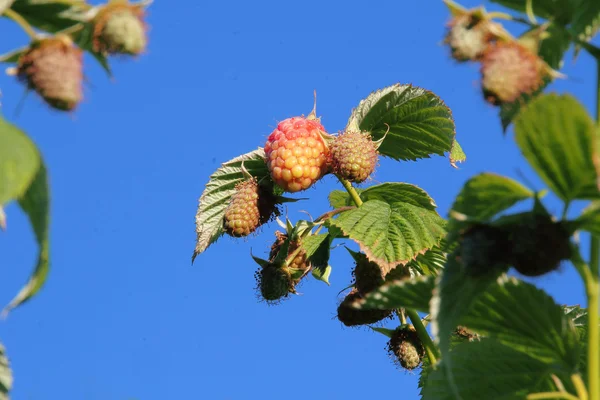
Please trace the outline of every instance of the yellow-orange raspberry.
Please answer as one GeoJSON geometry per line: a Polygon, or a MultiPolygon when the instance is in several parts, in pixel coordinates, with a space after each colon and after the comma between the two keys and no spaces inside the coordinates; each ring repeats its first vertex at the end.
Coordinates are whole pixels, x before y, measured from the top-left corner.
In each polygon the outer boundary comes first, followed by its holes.
{"type": "Polygon", "coordinates": [[[264,147],[269,171],[274,182],[286,192],[298,192],[309,188],[327,172],[327,166],[328,148],[321,135],[325,130],[318,120],[301,117],[293,117],[280,122],[275,130],[270,134],[264,147]]]}

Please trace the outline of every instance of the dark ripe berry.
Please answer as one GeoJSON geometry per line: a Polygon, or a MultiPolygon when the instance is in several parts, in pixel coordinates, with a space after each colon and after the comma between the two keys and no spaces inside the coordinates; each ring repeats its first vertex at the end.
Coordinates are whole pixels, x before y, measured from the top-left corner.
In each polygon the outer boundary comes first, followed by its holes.
{"type": "Polygon", "coordinates": [[[491,30],[494,23],[490,21],[472,13],[466,13],[457,16],[452,19],[449,24],[449,29],[445,39],[451,50],[452,57],[459,62],[470,61],[476,61],[480,58],[489,44],[495,37],[491,30]]]}
{"type": "Polygon", "coordinates": [[[383,275],[380,267],[375,262],[369,261],[366,257],[362,257],[355,263],[355,267],[352,272],[354,279],[354,286],[360,294],[364,295],[382,285],[384,281],[383,275]]]}
{"type": "Polygon", "coordinates": [[[273,303],[288,297],[290,293],[295,293],[294,284],[288,269],[278,267],[273,265],[269,265],[258,270],[255,274],[255,278],[257,282],[257,287],[261,298],[268,302],[273,303]]]}
{"type": "Polygon", "coordinates": [[[492,105],[499,105],[516,101],[524,95],[530,95],[540,88],[546,75],[548,75],[545,65],[539,56],[517,42],[499,42],[489,45],[484,54],[481,63],[482,88],[485,99],[492,105]]]}
{"type": "Polygon", "coordinates": [[[363,310],[354,308],[350,305],[362,297],[356,290],[352,290],[343,300],[338,307],[337,312],[337,317],[344,325],[349,327],[353,326],[366,325],[375,323],[391,316],[392,312],[391,310],[379,310],[367,309],[363,310]]]}
{"type": "Polygon", "coordinates": [[[421,364],[425,351],[422,343],[412,325],[405,325],[396,329],[393,333],[388,343],[387,349],[390,356],[393,360],[407,370],[413,370],[421,364]]]}
{"type": "Polygon", "coordinates": [[[410,271],[408,267],[404,265],[398,265],[389,271],[385,276],[385,282],[388,282],[398,280],[403,280],[411,277],[410,271]]]}
{"type": "Polygon", "coordinates": [[[63,111],[70,111],[76,108],[83,97],[82,87],[83,69],[82,51],[74,45],[68,36],[58,35],[57,36],[40,40],[32,44],[31,48],[20,57],[18,62],[17,73],[18,78],[26,83],[29,88],[34,90],[53,108],[63,111]]]}
{"type": "Polygon", "coordinates": [[[359,132],[347,132],[336,137],[330,145],[330,153],[329,164],[333,173],[351,182],[360,183],[366,180],[372,174],[376,167],[378,159],[378,152],[375,144],[371,139],[370,135],[359,132]]]}
{"type": "Polygon", "coordinates": [[[144,12],[142,7],[122,1],[110,3],[100,9],[94,21],[93,42],[93,47],[94,51],[105,54],[116,54],[137,55],[142,53],[145,49],[147,44],[146,27],[144,20],[144,12]]]}
{"type": "Polygon", "coordinates": [[[270,220],[273,215],[277,214],[277,204],[274,195],[260,186],[253,177],[236,185],[235,191],[230,200],[229,204],[224,213],[223,226],[224,231],[231,236],[236,237],[241,237],[246,236],[257,230],[257,228],[270,220]]]}
{"type": "Polygon", "coordinates": [[[571,258],[570,235],[562,223],[553,221],[548,215],[531,215],[509,228],[511,237],[512,251],[512,264],[517,271],[523,275],[533,277],[543,275],[558,268],[561,261],[571,258]]]}
{"type": "Polygon", "coordinates": [[[490,272],[508,267],[508,261],[510,249],[509,236],[504,230],[493,226],[482,224],[474,224],[468,228],[462,233],[458,253],[461,262],[467,274],[476,277],[485,275],[490,272]]]}

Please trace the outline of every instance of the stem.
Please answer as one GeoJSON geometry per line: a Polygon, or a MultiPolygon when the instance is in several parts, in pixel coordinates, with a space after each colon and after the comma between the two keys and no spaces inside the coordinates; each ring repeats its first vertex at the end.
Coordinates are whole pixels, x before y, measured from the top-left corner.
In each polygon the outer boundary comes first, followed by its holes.
{"type": "Polygon", "coordinates": [[[578,396],[579,400],[588,400],[589,398],[587,390],[584,382],[579,374],[573,374],[571,377],[572,382],[574,385],[576,389],[578,396]]]}
{"type": "Polygon", "coordinates": [[[553,399],[557,399],[576,400],[580,400],[579,398],[569,393],[563,392],[542,392],[544,393],[539,393],[531,394],[526,397],[527,400],[532,400],[553,399]]]}
{"type": "Polygon", "coordinates": [[[10,19],[17,23],[27,34],[32,40],[37,40],[37,35],[35,31],[31,25],[19,14],[13,10],[7,7],[3,14],[10,19]]]}
{"type": "Polygon", "coordinates": [[[338,179],[342,184],[348,193],[349,193],[357,207],[360,207],[363,203],[354,187],[351,184],[351,183],[337,175],[336,176],[338,179]]]}
{"type": "Polygon", "coordinates": [[[435,365],[437,361],[437,358],[439,355],[438,351],[433,342],[431,338],[423,325],[421,320],[418,314],[415,310],[409,309],[404,309],[407,315],[411,321],[421,341],[424,346],[426,353],[430,361],[431,365],[435,365]]]}
{"type": "MultiPolygon", "coordinates": [[[[599,278],[600,248],[600,238],[596,235],[592,235],[591,240],[590,257],[589,266],[590,276],[585,282],[588,301],[588,374],[589,396],[589,400],[600,400],[600,338],[599,315],[599,295],[600,291],[599,278]]],[[[596,110],[596,122],[597,128],[600,128],[600,58],[597,62],[596,110]]]]}
{"type": "MultiPolygon", "coordinates": [[[[425,348],[426,352],[431,364],[432,365],[436,364],[437,358],[439,355],[438,351],[431,338],[425,328],[417,312],[410,309],[405,309],[405,312],[411,321],[419,337],[425,348]]],[[[342,184],[353,200],[357,207],[360,207],[363,203],[354,187],[349,182],[338,175],[336,175],[341,184],[342,184]]]]}
{"type": "Polygon", "coordinates": [[[570,201],[566,201],[564,205],[562,214],[561,219],[564,220],[567,218],[568,210],[570,205],[570,201]]]}

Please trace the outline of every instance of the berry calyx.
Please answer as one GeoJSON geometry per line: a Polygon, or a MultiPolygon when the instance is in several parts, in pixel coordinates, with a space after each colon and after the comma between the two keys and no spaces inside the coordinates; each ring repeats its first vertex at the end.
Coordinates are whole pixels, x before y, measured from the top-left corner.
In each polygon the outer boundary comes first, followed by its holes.
{"type": "Polygon", "coordinates": [[[482,88],[485,99],[492,105],[499,105],[516,101],[524,95],[531,95],[541,87],[546,77],[550,76],[551,69],[541,60],[539,56],[526,47],[516,41],[499,41],[488,46],[482,58],[481,72],[482,76],[482,88]]]}
{"type": "Polygon", "coordinates": [[[138,55],[142,53],[145,49],[147,44],[146,27],[144,20],[144,12],[141,6],[130,4],[126,1],[119,1],[107,5],[101,8],[94,20],[93,41],[93,47],[94,51],[104,54],[115,54],[138,55]]]}
{"type": "Polygon", "coordinates": [[[371,139],[370,135],[365,133],[351,132],[342,133],[333,140],[330,147],[329,161],[332,172],[337,175],[351,182],[358,183],[364,182],[373,172],[376,167],[378,159],[378,154],[376,145],[371,139]]]}
{"type": "Polygon", "coordinates": [[[257,183],[256,178],[251,178],[237,184],[235,190],[225,211],[223,219],[223,228],[226,233],[234,237],[244,237],[254,232],[257,228],[270,220],[272,216],[278,213],[276,199],[272,192],[270,192],[257,183]]]}
{"type": "Polygon", "coordinates": [[[363,297],[354,289],[343,300],[338,307],[337,312],[337,318],[347,327],[372,324],[392,316],[392,310],[387,310],[367,309],[363,310],[354,308],[352,304],[363,297]]]}
{"type": "Polygon", "coordinates": [[[35,90],[51,107],[63,111],[71,111],[79,104],[83,97],[82,87],[83,69],[83,62],[82,51],[76,47],[68,36],[62,35],[35,41],[31,46],[19,59],[17,69],[17,75],[20,80],[26,82],[28,88],[35,90]]]}
{"type": "Polygon", "coordinates": [[[270,134],[264,147],[269,171],[274,182],[285,191],[292,193],[308,189],[327,172],[327,157],[329,151],[321,133],[326,131],[317,118],[309,116],[308,118],[300,117],[292,117],[280,122],[275,130],[270,134]]]}
{"type": "Polygon", "coordinates": [[[421,363],[425,353],[424,347],[413,325],[403,325],[395,330],[388,342],[387,349],[388,353],[394,362],[400,364],[400,366],[410,371],[418,367],[421,363]]]}

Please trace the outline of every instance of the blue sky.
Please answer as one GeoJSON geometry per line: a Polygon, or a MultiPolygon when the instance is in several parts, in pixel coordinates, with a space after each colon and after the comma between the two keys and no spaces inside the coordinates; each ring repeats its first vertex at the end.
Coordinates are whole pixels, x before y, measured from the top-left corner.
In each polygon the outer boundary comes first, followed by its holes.
{"type": "MultiPolygon", "coordinates": [[[[108,81],[99,67],[86,57],[86,100],[73,116],[52,112],[33,95],[28,96],[19,115],[14,114],[25,90],[10,77],[1,75],[3,115],[27,131],[41,149],[50,172],[52,203],[52,272],[41,294],[0,322],[0,340],[5,344],[15,372],[14,400],[62,399],[342,399],[401,395],[405,399],[418,399],[417,375],[395,369],[384,350],[386,338],[365,329],[347,329],[334,319],[340,291],[350,283],[351,258],[342,247],[333,252],[331,288],[311,278],[300,287],[302,294],[273,308],[256,301],[253,274],[257,267],[249,255],[265,256],[277,224],[268,225],[255,239],[237,241],[224,237],[190,264],[195,237],[194,214],[205,183],[220,163],[261,146],[279,120],[311,112],[314,89],[318,94],[318,113],[330,133],[343,129],[352,108],[372,91],[399,82],[421,86],[438,94],[453,111],[458,137],[469,159],[456,170],[442,157],[402,164],[383,159],[374,180],[411,182],[427,190],[436,201],[443,217],[464,182],[476,173],[491,171],[517,178],[519,170],[539,188],[544,187],[520,156],[512,135],[502,136],[496,109],[484,103],[478,87],[478,65],[456,65],[441,44],[448,13],[442,2],[383,1],[366,3],[353,0],[341,3],[308,0],[303,2],[181,2],[156,1],[149,9],[150,43],[148,54],[136,60],[114,60],[115,81],[108,81]]],[[[3,273],[0,283],[0,303],[6,304],[25,281],[34,263],[35,247],[28,221],[15,204],[7,206],[9,232],[0,233],[3,273]]],[[[583,52],[575,64],[568,57],[564,71],[569,77],[552,85],[551,90],[574,93],[589,110],[593,110],[595,64],[583,52]]],[[[536,280],[561,303],[586,304],[574,270],[568,267],[536,280]]],[[[330,176],[298,198],[310,195],[311,201],[287,206],[291,220],[306,218],[303,209],[315,216],[327,210],[326,194],[338,186],[330,176]]],[[[2,20],[3,52],[24,44],[27,37],[7,20],[2,20]]],[[[548,203],[553,212],[560,212],[556,202],[548,203]]]]}

